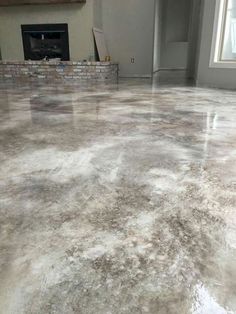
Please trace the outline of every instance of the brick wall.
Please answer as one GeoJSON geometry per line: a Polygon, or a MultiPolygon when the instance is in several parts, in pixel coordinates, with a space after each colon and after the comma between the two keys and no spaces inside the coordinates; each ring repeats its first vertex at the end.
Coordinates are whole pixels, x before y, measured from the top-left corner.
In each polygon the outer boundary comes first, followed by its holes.
{"type": "Polygon", "coordinates": [[[83,80],[83,81],[90,80],[100,82],[113,82],[117,80],[118,76],[118,64],[111,62],[83,62],[61,61],[57,62],[47,61],[0,61],[0,80],[32,80],[54,82],[58,81],[83,80]]]}

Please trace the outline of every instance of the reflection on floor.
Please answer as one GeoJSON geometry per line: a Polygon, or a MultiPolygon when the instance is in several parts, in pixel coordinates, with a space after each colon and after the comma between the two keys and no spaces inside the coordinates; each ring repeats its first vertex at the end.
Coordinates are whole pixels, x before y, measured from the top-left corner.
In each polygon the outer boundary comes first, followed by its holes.
{"type": "Polygon", "coordinates": [[[148,313],[155,314],[178,313],[211,314],[236,313],[236,130],[235,126],[236,114],[235,92],[202,89],[191,87],[170,87],[150,85],[148,81],[126,81],[117,86],[26,86],[0,85],[0,114],[0,313],[8,314],[31,313],[95,314],[148,313]]]}

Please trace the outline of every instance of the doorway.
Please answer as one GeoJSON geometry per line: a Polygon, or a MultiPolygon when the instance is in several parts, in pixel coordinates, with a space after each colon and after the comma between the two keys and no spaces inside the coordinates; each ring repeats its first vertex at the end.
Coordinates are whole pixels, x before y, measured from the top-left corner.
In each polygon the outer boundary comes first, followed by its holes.
{"type": "Polygon", "coordinates": [[[180,78],[186,80],[192,79],[195,82],[197,70],[200,37],[201,21],[201,4],[202,0],[156,0],[155,7],[154,48],[153,73],[157,76],[163,76],[169,79],[179,80],[180,78]]]}

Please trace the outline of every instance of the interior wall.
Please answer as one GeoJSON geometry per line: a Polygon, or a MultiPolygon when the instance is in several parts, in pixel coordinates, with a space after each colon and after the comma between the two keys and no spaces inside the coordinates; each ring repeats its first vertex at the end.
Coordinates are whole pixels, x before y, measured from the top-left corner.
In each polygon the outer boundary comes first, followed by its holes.
{"type": "Polygon", "coordinates": [[[199,58],[200,41],[201,29],[201,18],[202,4],[202,0],[193,0],[192,2],[190,27],[189,34],[189,39],[188,60],[188,77],[196,80],[198,62],[199,58]]]}
{"type": "Polygon", "coordinates": [[[162,6],[162,31],[161,48],[160,67],[163,69],[186,69],[188,64],[189,32],[189,27],[191,12],[191,0],[162,0],[163,5],[162,6]]]}
{"type": "Polygon", "coordinates": [[[78,60],[88,59],[90,55],[94,55],[94,45],[92,32],[93,20],[93,0],[87,0],[86,4],[72,4],[50,5],[33,5],[23,6],[1,7],[0,10],[0,39],[2,59],[5,60],[24,60],[23,46],[21,32],[21,24],[68,23],[69,32],[70,54],[70,58],[75,61],[78,60]]]}
{"type": "Polygon", "coordinates": [[[213,34],[214,18],[215,12],[216,0],[204,0],[202,32],[201,33],[201,39],[200,54],[198,68],[197,85],[204,86],[208,86],[221,88],[225,88],[236,89],[236,69],[212,68],[209,67],[210,58],[212,41],[213,34]]]}
{"type": "Polygon", "coordinates": [[[94,13],[93,26],[100,29],[103,29],[102,11],[102,4],[103,6],[102,0],[94,0],[93,5],[94,9],[93,10],[94,13]]]}
{"type": "Polygon", "coordinates": [[[1,28],[0,30],[0,60],[2,60],[2,45],[1,32],[1,28]]]}
{"type": "Polygon", "coordinates": [[[153,72],[157,72],[160,68],[161,54],[161,41],[162,21],[162,1],[160,0],[156,0],[155,3],[155,16],[154,35],[154,45],[153,64],[153,72]]]}
{"type": "Polygon", "coordinates": [[[103,20],[103,28],[105,35],[110,55],[114,61],[118,61],[120,65],[120,76],[127,77],[141,77],[146,76],[150,77],[152,75],[153,63],[153,49],[154,27],[154,12],[155,0],[103,0],[102,10],[103,20]],[[134,63],[130,62],[133,57],[134,63]]]}

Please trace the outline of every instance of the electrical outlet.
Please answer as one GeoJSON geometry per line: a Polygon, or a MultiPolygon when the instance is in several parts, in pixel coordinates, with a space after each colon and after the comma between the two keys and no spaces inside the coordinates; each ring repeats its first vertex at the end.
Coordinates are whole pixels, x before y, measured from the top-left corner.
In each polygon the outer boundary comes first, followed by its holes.
{"type": "Polygon", "coordinates": [[[131,63],[135,63],[135,58],[133,56],[131,59],[131,63]]]}

